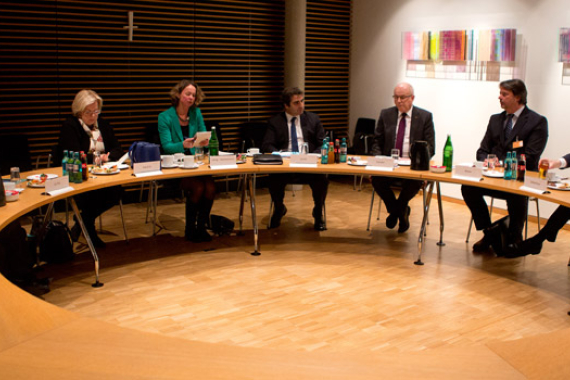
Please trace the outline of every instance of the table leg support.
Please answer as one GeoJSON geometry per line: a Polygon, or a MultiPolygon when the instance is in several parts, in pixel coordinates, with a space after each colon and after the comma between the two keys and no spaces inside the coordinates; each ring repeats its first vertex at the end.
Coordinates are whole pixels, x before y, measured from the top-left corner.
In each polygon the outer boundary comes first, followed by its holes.
{"type": "MultiPolygon", "coordinates": [[[[238,233],[239,237],[244,235],[243,230],[243,220],[244,206],[246,195],[246,191],[249,175],[245,174],[244,176],[243,183],[241,186],[241,198],[240,202],[239,219],[239,229],[238,233]]],[[[240,181],[242,180],[240,177],[240,181]]]]}
{"type": "Polygon", "coordinates": [[[253,176],[249,176],[249,181],[248,181],[250,200],[252,219],[254,238],[254,252],[251,253],[251,255],[256,256],[260,255],[258,243],[258,225],[256,215],[256,197],[255,199],[256,174],[253,174],[253,176]]]}
{"type": "Polygon", "coordinates": [[[445,246],[445,242],[444,244],[443,239],[444,226],[445,226],[444,222],[444,218],[442,206],[441,191],[439,182],[436,183],[437,189],[437,195],[438,205],[440,224],[440,239],[436,244],[439,246],[445,246]]]}
{"type": "Polygon", "coordinates": [[[433,194],[434,182],[429,182],[427,186],[428,190],[428,194],[426,203],[424,207],[424,213],[419,235],[418,240],[418,255],[417,260],[413,262],[416,265],[424,265],[421,259],[423,248],[423,243],[425,231],[426,230],[427,218],[429,211],[431,200],[433,194]]]}
{"type": "Polygon", "coordinates": [[[95,268],[95,283],[91,286],[96,288],[101,287],[105,284],[99,282],[99,260],[96,252],[92,242],[84,224],[81,217],[80,212],[73,197],[71,197],[70,202],[75,215],[77,221],[80,225],[83,234],[85,238],[94,260],[95,268]]]}

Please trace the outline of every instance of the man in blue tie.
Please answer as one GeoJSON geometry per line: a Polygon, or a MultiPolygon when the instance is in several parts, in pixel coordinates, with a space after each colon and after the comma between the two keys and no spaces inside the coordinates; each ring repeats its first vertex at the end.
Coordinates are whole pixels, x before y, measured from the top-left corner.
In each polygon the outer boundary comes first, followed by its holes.
{"type": "MultiPolygon", "coordinates": [[[[526,154],[526,170],[537,171],[540,157],[545,147],[548,137],[548,126],[547,119],[527,107],[527,90],[523,81],[519,79],[505,80],[499,84],[500,91],[499,99],[501,107],[504,111],[498,114],[492,115],[489,121],[485,135],[476,154],[477,161],[486,161],[488,154],[494,154],[500,160],[505,160],[507,152],[516,151],[517,155],[526,154]]],[[[491,225],[491,221],[484,195],[506,200],[510,218],[508,236],[509,243],[516,243],[522,241],[522,234],[527,212],[527,201],[526,197],[494,190],[464,185],[461,189],[464,200],[471,212],[477,230],[487,231],[491,225]]],[[[485,252],[490,248],[491,240],[485,236],[473,245],[473,252],[485,252]]]]}
{"type": "MultiPolygon", "coordinates": [[[[268,122],[268,127],[262,143],[261,151],[267,153],[279,151],[290,152],[299,152],[300,147],[307,143],[309,153],[320,153],[325,135],[319,116],[310,112],[305,112],[304,92],[296,87],[284,89],[281,98],[285,110],[271,118],[268,122]]],[[[325,226],[322,215],[328,186],[328,181],[325,175],[311,175],[293,173],[289,174],[283,174],[269,175],[269,189],[274,205],[274,209],[269,228],[275,228],[279,227],[282,217],[286,214],[287,210],[284,204],[284,196],[285,188],[288,183],[304,183],[309,184],[312,190],[314,204],[313,213],[315,230],[320,231],[324,230],[325,226]]]]}
{"type": "MultiPolygon", "coordinates": [[[[387,108],[382,110],[375,130],[374,144],[371,151],[372,155],[391,155],[391,149],[398,149],[401,158],[409,158],[410,145],[416,141],[427,141],[430,157],[434,155],[435,143],[435,133],[432,113],[412,105],[415,98],[413,87],[408,83],[400,83],[394,88],[393,97],[395,106],[387,108]]],[[[413,197],[417,194],[423,185],[423,181],[376,176],[372,180],[372,185],[384,202],[389,214],[386,220],[386,226],[391,229],[399,224],[398,233],[405,233],[409,228],[409,217],[411,210],[408,204],[413,197]],[[394,186],[400,189],[398,198],[394,192],[394,186]]]]}

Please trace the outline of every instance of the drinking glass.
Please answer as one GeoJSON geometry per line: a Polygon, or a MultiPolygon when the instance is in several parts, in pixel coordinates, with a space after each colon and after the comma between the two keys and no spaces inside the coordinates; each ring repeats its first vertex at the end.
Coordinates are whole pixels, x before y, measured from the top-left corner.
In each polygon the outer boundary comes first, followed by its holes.
{"type": "Polygon", "coordinates": [[[301,154],[308,154],[309,152],[308,142],[307,144],[306,142],[301,145],[300,155],[301,154]]]}
{"type": "Polygon", "coordinates": [[[545,160],[546,161],[542,161],[539,166],[539,178],[542,179],[546,179],[547,177],[549,166],[549,162],[545,160]]]}
{"type": "Polygon", "coordinates": [[[204,158],[204,148],[202,147],[194,147],[195,151],[195,163],[197,163],[199,165],[203,164],[204,158]]]}
{"type": "Polygon", "coordinates": [[[398,166],[398,161],[400,157],[400,150],[398,149],[392,149],[391,152],[391,157],[394,161],[394,165],[395,167],[398,166]]]}
{"type": "Polygon", "coordinates": [[[20,181],[20,168],[18,167],[11,167],[10,170],[10,181],[15,182],[17,185],[20,181]]]}
{"type": "Polygon", "coordinates": [[[497,156],[494,154],[488,154],[487,159],[487,169],[490,171],[496,170],[495,169],[497,162],[497,156]]]}

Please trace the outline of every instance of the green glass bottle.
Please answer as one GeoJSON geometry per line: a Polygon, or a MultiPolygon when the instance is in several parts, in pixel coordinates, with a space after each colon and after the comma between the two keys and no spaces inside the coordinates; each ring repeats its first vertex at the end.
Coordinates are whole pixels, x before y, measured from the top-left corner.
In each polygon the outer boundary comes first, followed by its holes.
{"type": "Polygon", "coordinates": [[[211,130],[211,134],[208,147],[209,149],[209,155],[212,156],[218,156],[219,154],[219,143],[216,132],[216,127],[212,127],[211,130]]]}
{"type": "Polygon", "coordinates": [[[443,164],[446,168],[446,172],[451,172],[452,170],[453,154],[453,149],[450,136],[448,133],[446,143],[444,147],[443,154],[443,164]]]}

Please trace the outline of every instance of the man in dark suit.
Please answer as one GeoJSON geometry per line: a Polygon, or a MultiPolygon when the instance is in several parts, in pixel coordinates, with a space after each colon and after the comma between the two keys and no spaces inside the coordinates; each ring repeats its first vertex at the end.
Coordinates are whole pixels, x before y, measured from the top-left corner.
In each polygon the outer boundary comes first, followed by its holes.
{"type": "MultiPolygon", "coordinates": [[[[375,131],[374,143],[371,151],[373,155],[391,155],[391,149],[399,149],[400,157],[409,157],[410,145],[416,141],[427,141],[430,157],[434,155],[435,143],[435,134],[433,120],[431,113],[418,107],[413,107],[414,95],[413,87],[407,83],[400,83],[395,87],[393,95],[395,106],[382,110],[375,131]]],[[[411,210],[408,202],[420,191],[424,181],[382,177],[372,177],[372,185],[384,202],[389,214],[386,220],[386,226],[391,229],[399,222],[398,232],[403,233],[409,229],[409,217],[411,210]],[[400,193],[397,199],[392,187],[394,186],[401,187],[400,193]]]]}
{"type": "MultiPolygon", "coordinates": [[[[491,116],[485,135],[476,154],[477,161],[486,161],[488,154],[495,154],[498,160],[504,160],[507,152],[516,150],[518,154],[526,154],[526,170],[537,171],[540,157],[545,147],[548,137],[548,126],[546,118],[529,109],[526,105],[527,101],[527,91],[524,82],[518,79],[514,79],[501,82],[499,100],[504,112],[491,116]]],[[[524,196],[487,189],[464,185],[461,189],[464,200],[472,214],[477,230],[484,230],[492,224],[486,203],[483,197],[485,195],[506,200],[510,218],[508,239],[512,242],[522,241],[522,231],[525,222],[527,210],[527,198],[524,196]]],[[[485,236],[473,245],[473,252],[482,252],[488,250],[491,242],[485,236]]]]}
{"type": "MultiPolygon", "coordinates": [[[[513,243],[508,246],[505,253],[505,257],[510,258],[514,258],[528,255],[530,254],[535,255],[541,252],[543,242],[547,240],[551,242],[555,241],[559,230],[564,227],[570,218],[570,208],[563,206],[559,206],[550,217],[544,227],[540,230],[538,234],[522,242],[513,243]]],[[[545,158],[540,160],[539,165],[544,162],[549,163],[549,169],[562,168],[567,168],[570,163],[570,154],[566,154],[565,156],[557,160],[554,160],[545,158]]]]}
{"type": "MultiPolygon", "coordinates": [[[[281,99],[285,110],[271,118],[268,123],[268,127],[261,148],[262,152],[271,153],[276,151],[299,152],[299,148],[307,142],[309,153],[320,153],[325,133],[318,115],[309,112],[305,112],[304,97],[303,91],[296,87],[284,89],[281,99]]],[[[325,229],[322,214],[328,186],[328,181],[325,175],[311,175],[291,173],[285,174],[271,175],[269,179],[269,189],[274,205],[274,209],[269,228],[275,228],[279,227],[282,217],[286,214],[287,210],[283,202],[285,187],[288,183],[308,183],[312,190],[314,204],[313,213],[315,230],[320,231],[325,229]]]]}

